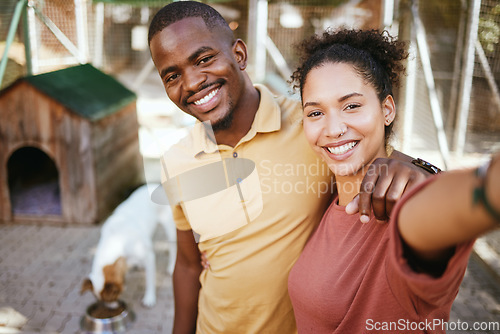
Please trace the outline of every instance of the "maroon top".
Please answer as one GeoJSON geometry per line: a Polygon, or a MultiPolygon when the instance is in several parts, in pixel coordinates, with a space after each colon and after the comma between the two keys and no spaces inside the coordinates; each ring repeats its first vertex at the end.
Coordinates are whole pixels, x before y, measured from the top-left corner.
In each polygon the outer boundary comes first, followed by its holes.
{"type": "MultiPolygon", "coordinates": [[[[445,323],[449,318],[450,310],[464,275],[473,241],[458,246],[445,271],[440,277],[434,278],[427,274],[417,273],[412,270],[403,256],[402,245],[395,219],[391,219],[390,224],[378,224],[373,217],[367,225],[359,222],[359,215],[347,215],[344,207],[338,205],[337,197],[326,212],[319,226],[307,244],[302,254],[290,272],[288,284],[299,333],[413,333],[445,333],[445,323]]],[[[395,209],[392,217],[396,217],[402,204],[417,191],[430,182],[429,180],[404,196],[395,209]]]]}

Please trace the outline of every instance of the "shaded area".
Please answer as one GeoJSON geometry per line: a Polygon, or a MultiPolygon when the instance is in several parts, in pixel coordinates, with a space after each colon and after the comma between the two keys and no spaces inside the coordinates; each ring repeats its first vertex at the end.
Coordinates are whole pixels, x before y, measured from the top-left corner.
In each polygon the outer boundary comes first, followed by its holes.
{"type": "Polygon", "coordinates": [[[24,147],[14,152],[8,161],[7,167],[8,171],[8,180],[11,204],[13,214],[46,215],[61,215],[61,205],[58,172],[57,168],[53,160],[46,154],[42,151],[34,147],[24,147]]]}

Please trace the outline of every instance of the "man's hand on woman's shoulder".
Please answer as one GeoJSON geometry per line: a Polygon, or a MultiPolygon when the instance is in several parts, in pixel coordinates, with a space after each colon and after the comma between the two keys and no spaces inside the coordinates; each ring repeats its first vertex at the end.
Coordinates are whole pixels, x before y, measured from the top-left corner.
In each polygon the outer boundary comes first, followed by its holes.
{"type": "Polygon", "coordinates": [[[371,164],[363,180],[360,189],[360,193],[346,206],[346,212],[349,214],[361,213],[361,222],[368,222],[373,208],[373,212],[377,220],[382,221],[387,221],[396,203],[402,196],[404,192],[423,181],[433,174],[429,173],[426,169],[412,163],[413,158],[398,151],[394,151],[389,158],[378,158],[371,164]]]}

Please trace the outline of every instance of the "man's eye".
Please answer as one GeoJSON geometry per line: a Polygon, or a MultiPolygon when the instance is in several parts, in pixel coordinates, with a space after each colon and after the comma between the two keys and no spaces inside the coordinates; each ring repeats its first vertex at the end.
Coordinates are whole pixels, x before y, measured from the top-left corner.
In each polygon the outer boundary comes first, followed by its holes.
{"type": "Polygon", "coordinates": [[[171,75],[167,77],[166,76],[165,82],[167,83],[171,82],[177,78],[178,76],[178,74],[175,74],[171,75]]]}
{"type": "Polygon", "coordinates": [[[207,57],[202,57],[204,58],[200,59],[199,64],[203,64],[208,62],[214,57],[212,56],[205,56],[207,57]]]}

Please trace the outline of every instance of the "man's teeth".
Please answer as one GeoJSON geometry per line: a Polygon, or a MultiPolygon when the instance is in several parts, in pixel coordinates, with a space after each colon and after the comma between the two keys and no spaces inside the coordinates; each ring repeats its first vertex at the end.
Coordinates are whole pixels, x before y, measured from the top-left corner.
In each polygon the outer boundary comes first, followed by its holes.
{"type": "Polygon", "coordinates": [[[220,89],[216,89],[212,91],[209,94],[202,98],[194,102],[195,105],[200,105],[206,103],[216,95],[219,90],[220,89]]]}
{"type": "Polygon", "coordinates": [[[352,142],[336,147],[326,147],[329,152],[333,154],[338,155],[343,154],[352,149],[356,144],[356,142],[352,142]]]}

